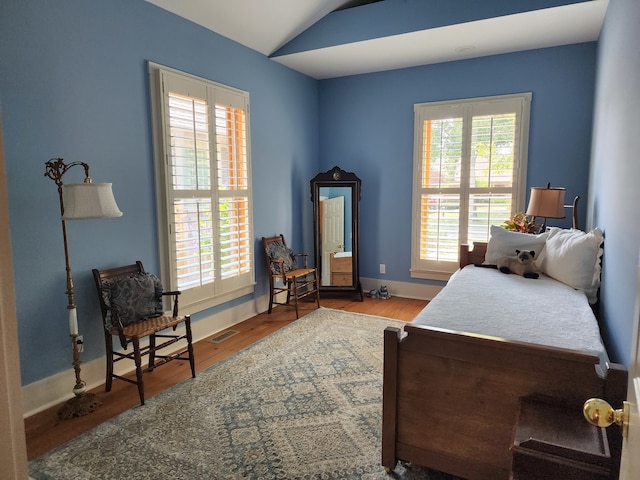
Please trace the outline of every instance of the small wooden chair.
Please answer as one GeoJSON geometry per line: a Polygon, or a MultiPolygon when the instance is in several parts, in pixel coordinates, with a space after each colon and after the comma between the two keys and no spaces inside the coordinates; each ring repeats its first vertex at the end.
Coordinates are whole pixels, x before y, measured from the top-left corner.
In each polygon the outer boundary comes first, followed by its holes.
{"type": "Polygon", "coordinates": [[[104,270],[92,269],[101,307],[104,327],[107,361],[105,391],[110,392],[112,385],[112,379],[117,378],[137,385],[141,404],[145,404],[143,377],[143,373],[150,372],[156,367],[174,359],[189,361],[193,378],[195,378],[195,369],[190,320],[190,315],[178,316],[178,299],[179,291],[163,292],[160,280],[154,275],[146,273],[141,262],[137,260],[135,264],[104,270]],[[136,370],[136,381],[114,373],[114,363],[124,359],[134,360],[136,370]],[[184,339],[187,345],[177,352],[161,356],[157,351],[184,339]],[[173,310],[171,316],[164,315],[162,296],[173,296],[173,310]],[[159,333],[169,328],[175,330],[179,324],[184,324],[186,330],[185,334],[159,333]],[[124,351],[113,350],[113,336],[117,336],[124,351]],[[149,356],[148,368],[142,369],[142,358],[145,354],[149,356]],[[140,347],[140,338],[149,337],[149,345],[140,347]],[[133,351],[126,352],[129,344],[133,344],[133,351]],[[161,344],[155,344],[158,338],[164,339],[161,344]],[[156,363],[157,358],[162,361],[156,363]]]}
{"type": "Polygon", "coordinates": [[[286,246],[285,237],[281,234],[273,237],[261,237],[265,253],[269,278],[270,295],[268,313],[272,313],[273,304],[295,307],[296,318],[299,318],[298,304],[300,299],[311,295],[315,295],[317,306],[320,307],[319,296],[319,282],[316,268],[309,268],[307,264],[308,254],[304,253],[295,254],[286,246]],[[286,302],[277,302],[276,295],[287,292],[286,302]],[[304,266],[299,267],[297,263],[297,257],[302,257],[304,266]]]}

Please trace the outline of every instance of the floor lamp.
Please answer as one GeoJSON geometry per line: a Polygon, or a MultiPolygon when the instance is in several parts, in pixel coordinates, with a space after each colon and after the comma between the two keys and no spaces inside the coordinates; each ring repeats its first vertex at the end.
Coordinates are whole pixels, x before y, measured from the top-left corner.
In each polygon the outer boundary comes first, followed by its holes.
{"type": "Polygon", "coordinates": [[[95,410],[101,403],[94,394],[86,392],[86,385],[80,375],[80,348],[77,316],[69,257],[66,223],[67,220],[119,217],[123,214],[119,209],[113,196],[111,183],[92,183],[89,174],[89,166],[82,162],[64,163],[63,158],[52,159],[45,163],[46,168],[45,175],[53,180],[58,188],[66,268],[66,291],[68,298],[68,313],[70,334],[72,342],[73,354],[73,363],[76,381],[73,391],[75,396],[68,400],[58,412],[58,418],[63,419],[82,416],[95,410]],[[62,177],[71,168],[78,165],[83,166],[85,173],[84,183],[63,185],[62,177]]]}

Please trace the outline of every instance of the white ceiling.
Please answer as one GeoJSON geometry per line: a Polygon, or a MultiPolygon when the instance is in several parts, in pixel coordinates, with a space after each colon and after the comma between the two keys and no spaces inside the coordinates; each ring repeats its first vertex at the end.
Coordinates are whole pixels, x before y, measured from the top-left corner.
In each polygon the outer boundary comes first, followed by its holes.
{"type": "MultiPolygon", "coordinates": [[[[593,0],[569,5],[380,38],[274,57],[273,60],[317,79],[331,78],[504,53],[598,40],[609,0],[593,0]]],[[[346,4],[348,0],[146,0],[154,4],[268,56],[335,9],[346,4]]]]}
{"type": "Polygon", "coordinates": [[[146,0],[150,3],[154,4],[259,52],[268,56],[335,9],[348,3],[350,0],[146,0]]]}

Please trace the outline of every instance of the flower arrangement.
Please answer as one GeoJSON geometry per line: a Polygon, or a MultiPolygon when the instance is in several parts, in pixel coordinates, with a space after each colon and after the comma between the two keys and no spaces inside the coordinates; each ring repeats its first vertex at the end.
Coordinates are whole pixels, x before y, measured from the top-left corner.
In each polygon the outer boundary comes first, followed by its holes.
{"type": "Polygon", "coordinates": [[[526,215],[522,212],[519,212],[512,217],[512,219],[506,221],[500,226],[504,229],[521,233],[529,233],[534,234],[538,232],[540,225],[535,223],[535,217],[526,215]]]}

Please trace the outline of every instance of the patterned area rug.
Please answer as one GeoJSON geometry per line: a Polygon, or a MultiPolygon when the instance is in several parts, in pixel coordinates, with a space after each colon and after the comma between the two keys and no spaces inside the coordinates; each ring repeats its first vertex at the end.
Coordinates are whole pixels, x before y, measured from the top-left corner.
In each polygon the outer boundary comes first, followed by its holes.
{"type": "Polygon", "coordinates": [[[447,480],[455,478],[440,473],[400,464],[388,476],[380,465],[383,341],[383,330],[388,326],[401,326],[404,322],[321,308],[197,375],[148,400],[145,406],[133,408],[30,463],[30,476],[35,479],[226,479],[358,479],[447,480]]]}

